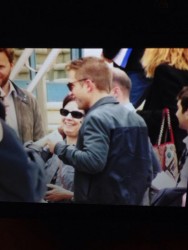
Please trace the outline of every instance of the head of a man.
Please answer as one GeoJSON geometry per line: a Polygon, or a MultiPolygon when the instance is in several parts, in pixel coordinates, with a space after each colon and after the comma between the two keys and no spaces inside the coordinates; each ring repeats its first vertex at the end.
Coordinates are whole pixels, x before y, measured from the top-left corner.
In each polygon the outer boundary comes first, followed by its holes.
{"type": "Polygon", "coordinates": [[[0,48],[0,87],[3,88],[8,82],[11,71],[13,66],[14,54],[14,50],[11,48],[0,48]]]}
{"type": "Polygon", "coordinates": [[[132,84],[131,85],[131,80],[126,73],[122,70],[118,68],[114,67],[113,66],[112,71],[113,76],[112,85],[111,94],[121,103],[125,103],[129,102],[129,98],[132,84]]]}
{"type": "Polygon", "coordinates": [[[98,100],[104,96],[109,95],[111,90],[112,84],[112,74],[111,70],[109,66],[104,59],[96,57],[85,57],[72,61],[66,65],[66,71],[68,72],[68,76],[69,80],[68,87],[71,93],[75,98],[79,109],[87,110],[98,100]]]}
{"type": "Polygon", "coordinates": [[[188,131],[188,87],[183,87],[183,88],[179,93],[177,97],[177,110],[176,115],[178,119],[179,123],[179,127],[187,131],[188,131]]]}

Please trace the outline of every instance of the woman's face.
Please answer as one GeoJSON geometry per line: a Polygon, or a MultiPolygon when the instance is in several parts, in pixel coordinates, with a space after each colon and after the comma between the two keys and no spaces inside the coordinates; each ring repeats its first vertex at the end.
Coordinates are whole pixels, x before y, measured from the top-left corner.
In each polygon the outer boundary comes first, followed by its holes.
{"type": "MultiPolygon", "coordinates": [[[[62,115],[62,126],[61,126],[63,130],[67,137],[68,136],[73,137],[77,137],[79,129],[80,129],[83,118],[73,118],[74,114],[68,113],[68,115],[62,115]]],[[[70,112],[74,111],[81,112],[83,115],[85,111],[78,109],[78,106],[76,102],[77,101],[71,101],[65,105],[64,109],[70,112]]]]}

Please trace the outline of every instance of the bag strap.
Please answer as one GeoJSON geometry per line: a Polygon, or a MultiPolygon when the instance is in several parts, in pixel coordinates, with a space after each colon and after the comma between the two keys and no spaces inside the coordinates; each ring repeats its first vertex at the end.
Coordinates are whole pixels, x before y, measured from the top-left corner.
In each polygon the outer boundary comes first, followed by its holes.
{"type": "Polygon", "coordinates": [[[165,122],[167,119],[168,130],[169,130],[171,142],[174,143],[174,136],[172,128],[170,116],[170,112],[168,108],[164,108],[163,111],[162,115],[162,119],[159,135],[157,145],[159,146],[161,144],[162,138],[164,132],[164,128],[165,122]]]}
{"type": "Polygon", "coordinates": [[[165,118],[165,114],[163,109],[162,118],[160,129],[160,132],[159,133],[157,145],[159,146],[161,143],[164,130],[165,118]]]}
{"type": "Polygon", "coordinates": [[[165,108],[164,111],[167,118],[168,130],[169,128],[171,142],[174,143],[174,136],[172,127],[171,122],[170,116],[170,112],[168,108],[165,108]]]}

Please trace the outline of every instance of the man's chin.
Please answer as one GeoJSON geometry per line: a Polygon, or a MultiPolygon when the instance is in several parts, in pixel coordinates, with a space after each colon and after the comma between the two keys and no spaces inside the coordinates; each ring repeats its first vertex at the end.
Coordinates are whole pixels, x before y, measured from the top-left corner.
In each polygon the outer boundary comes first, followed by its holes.
{"type": "Polygon", "coordinates": [[[78,109],[83,109],[82,106],[84,105],[78,100],[76,100],[77,106],[78,104],[78,109]]]}
{"type": "Polygon", "coordinates": [[[85,103],[84,103],[77,101],[78,109],[83,110],[88,110],[89,108],[87,104],[85,103]]]}
{"type": "Polygon", "coordinates": [[[0,87],[3,88],[7,83],[8,85],[8,81],[0,81],[0,87]]]}

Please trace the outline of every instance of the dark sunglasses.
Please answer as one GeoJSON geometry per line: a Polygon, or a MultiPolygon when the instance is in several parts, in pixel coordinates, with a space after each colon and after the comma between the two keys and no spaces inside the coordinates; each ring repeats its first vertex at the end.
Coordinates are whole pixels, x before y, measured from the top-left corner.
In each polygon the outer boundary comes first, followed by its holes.
{"type": "Polygon", "coordinates": [[[67,85],[67,86],[69,90],[69,91],[73,91],[72,90],[74,86],[74,83],[86,80],[88,79],[86,78],[82,79],[72,82],[69,82],[67,85]]]}
{"type": "Polygon", "coordinates": [[[66,116],[70,113],[72,117],[77,119],[81,119],[84,115],[82,112],[76,111],[69,111],[65,109],[61,108],[63,109],[60,109],[60,113],[62,116],[66,116]]]}

